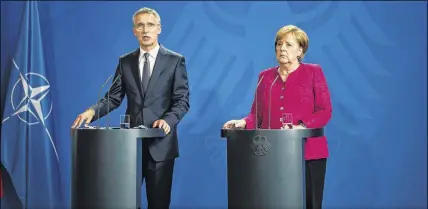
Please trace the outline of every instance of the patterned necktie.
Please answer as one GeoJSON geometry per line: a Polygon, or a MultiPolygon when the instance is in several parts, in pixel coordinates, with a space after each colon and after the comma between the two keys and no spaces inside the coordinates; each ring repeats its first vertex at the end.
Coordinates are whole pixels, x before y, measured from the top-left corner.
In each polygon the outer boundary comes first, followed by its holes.
{"type": "Polygon", "coordinates": [[[150,70],[149,53],[145,53],[144,55],[145,59],[143,70],[142,80],[143,88],[144,92],[146,92],[150,78],[150,70]]]}

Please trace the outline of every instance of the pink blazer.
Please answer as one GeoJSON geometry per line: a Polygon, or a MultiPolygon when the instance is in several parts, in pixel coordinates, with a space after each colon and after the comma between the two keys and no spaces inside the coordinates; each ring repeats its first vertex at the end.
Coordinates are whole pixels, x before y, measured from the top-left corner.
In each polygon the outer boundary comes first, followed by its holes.
{"type": "MultiPolygon", "coordinates": [[[[292,113],[293,125],[298,125],[299,120],[303,121],[307,128],[320,128],[326,126],[331,117],[332,109],[330,95],[324,74],[321,67],[316,64],[311,64],[301,63],[297,70],[291,73],[284,83],[278,73],[278,66],[265,70],[260,73],[258,83],[260,83],[257,89],[257,107],[258,122],[261,129],[269,129],[269,98],[271,99],[270,103],[270,129],[280,129],[282,126],[281,119],[283,113],[292,113]]],[[[305,160],[325,158],[329,156],[328,146],[326,136],[319,137],[307,138],[305,145],[305,160]]],[[[243,119],[246,121],[246,129],[255,129],[256,117],[256,104],[254,99],[250,114],[243,119]]]]}

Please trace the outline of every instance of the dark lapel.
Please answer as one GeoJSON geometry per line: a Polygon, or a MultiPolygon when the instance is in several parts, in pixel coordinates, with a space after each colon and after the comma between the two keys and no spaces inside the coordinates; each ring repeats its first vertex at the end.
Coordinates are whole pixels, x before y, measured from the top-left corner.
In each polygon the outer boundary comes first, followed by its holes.
{"type": "Polygon", "coordinates": [[[144,93],[142,89],[141,77],[140,74],[139,63],[139,59],[140,49],[139,48],[135,51],[134,51],[131,62],[131,70],[133,74],[134,79],[135,79],[137,86],[138,89],[140,93],[142,98],[144,98],[144,93]]]}
{"type": "Polygon", "coordinates": [[[161,44],[160,46],[153,70],[152,74],[150,78],[149,84],[147,88],[146,97],[146,99],[155,86],[157,80],[160,74],[165,67],[165,66],[167,62],[167,51],[161,44]]]}

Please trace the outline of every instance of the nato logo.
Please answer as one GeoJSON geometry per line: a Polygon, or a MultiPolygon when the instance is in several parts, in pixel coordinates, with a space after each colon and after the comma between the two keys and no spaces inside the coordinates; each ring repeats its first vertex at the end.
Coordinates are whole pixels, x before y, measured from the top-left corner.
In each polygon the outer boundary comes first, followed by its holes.
{"type": "Polygon", "coordinates": [[[47,97],[50,90],[50,83],[43,75],[36,73],[31,72],[24,74],[21,73],[17,64],[13,61],[14,65],[19,72],[19,78],[13,86],[10,96],[10,102],[14,112],[10,116],[5,118],[2,123],[6,122],[11,117],[16,116],[23,122],[29,125],[35,125],[41,123],[45,126],[45,121],[50,115],[52,111],[52,104],[47,97]],[[39,86],[31,86],[29,82],[30,80],[34,80],[39,86]],[[21,116],[21,114],[25,114],[26,112],[30,113],[28,116],[24,115],[21,116]]]}
{"type": "Polygon", "coordinates": [[[251,147],[255,155],[260,156],[266,155],[268,151],[271,146],[271,145],[266,136],[262,136],[258,135],[254,137],[253,136],[251,147]]]}

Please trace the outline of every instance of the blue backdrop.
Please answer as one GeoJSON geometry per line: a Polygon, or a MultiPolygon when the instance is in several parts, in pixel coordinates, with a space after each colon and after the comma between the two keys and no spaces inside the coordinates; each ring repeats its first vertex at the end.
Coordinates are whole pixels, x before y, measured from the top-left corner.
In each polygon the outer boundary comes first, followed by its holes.
{"type": "MultiPolygon", "coordinates": [[[[96,102],[99,88],[109,75],[113,73],[118,61],[118,57],[138,47],[138,43],[132,33],[132,14],[141,7],[146,6],[156,9],[161,14],[163,29],[160,38],[161,44],[186,56],[191,94],[191,109],[179,126],[180,150],[181,156],[177,160],[174,174],[172,208],[223,208],[227,206],[227,189],[225,143],[219,136],[222,124],[229,119],[243,117],[248,113],[252,101],[258,72],[276,64],[273,47],[276,30],[287,24],[296,24],[308,33],[310,40],[309,50],[304,62],[319,63],[323,68],[332,94],[333,118],[326,128],[331,156],[328,162],[324,206],[328,208],[390,207],[415,208],[427,205],[427,119],[427,7],[426,2],[255,2],[42,2],[38,5],[45,57],[51,78],[53,113],[53,136],[59,153],[62,185],[66,206],[70,204],[70,126],[77,115],[96,102]]],[[[10,104],[5,101],[11,59],[17,51],[18,35],[24,6],[24,2],[1,2],[1,64],[2,98],[1,109],[10,104]]],[[[125,111],[125,99],[123,105],[111,114],[112,124],[118,126],[120,113],[125,111]]]]}

